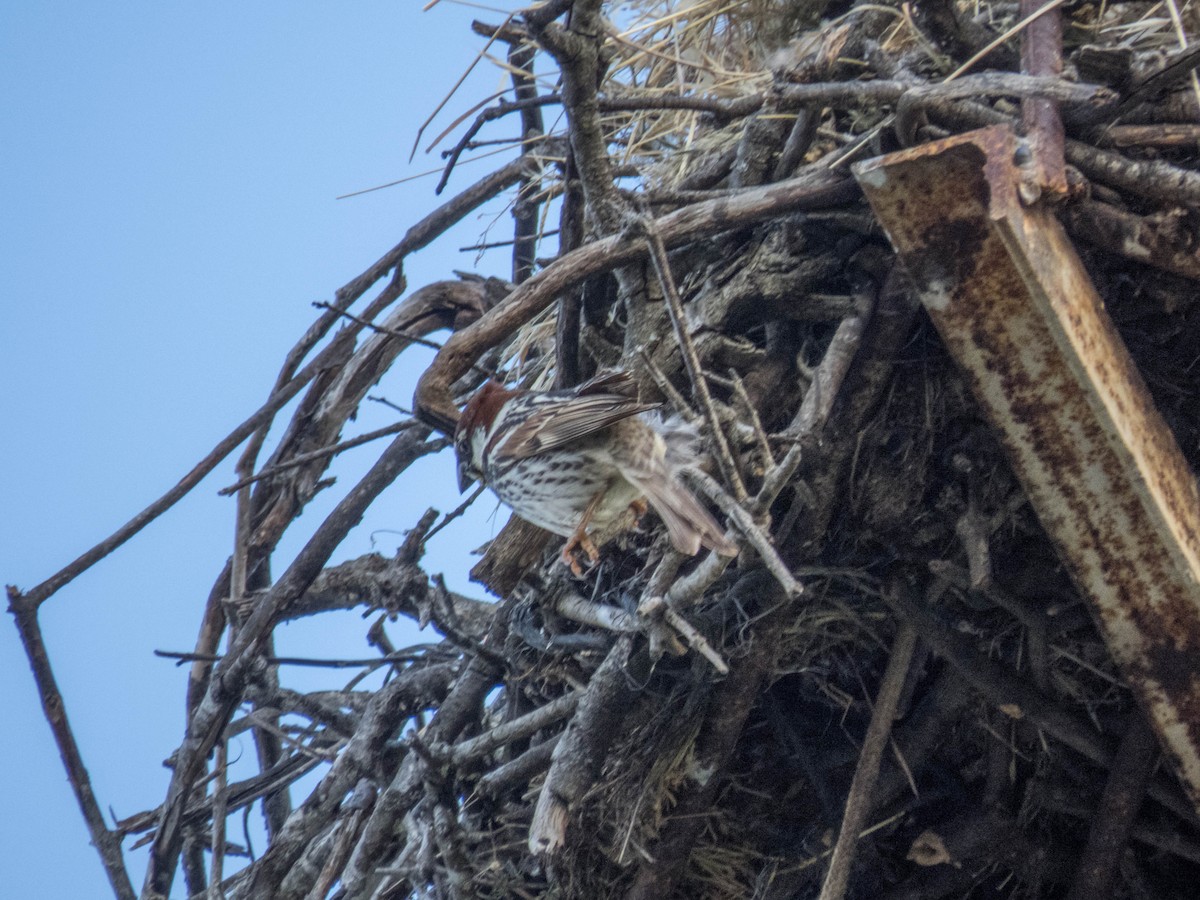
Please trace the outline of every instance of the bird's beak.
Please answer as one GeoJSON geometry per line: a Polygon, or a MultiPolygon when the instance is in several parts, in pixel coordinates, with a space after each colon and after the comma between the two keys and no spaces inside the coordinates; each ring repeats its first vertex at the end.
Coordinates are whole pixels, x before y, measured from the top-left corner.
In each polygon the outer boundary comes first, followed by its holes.
{"type": "Polygon", "coordinates": [[[466,461],[459,460],[457,468],[457,474],[460,493],[464,493],[475,483],[477,479],[470,466],[466,461]]]}

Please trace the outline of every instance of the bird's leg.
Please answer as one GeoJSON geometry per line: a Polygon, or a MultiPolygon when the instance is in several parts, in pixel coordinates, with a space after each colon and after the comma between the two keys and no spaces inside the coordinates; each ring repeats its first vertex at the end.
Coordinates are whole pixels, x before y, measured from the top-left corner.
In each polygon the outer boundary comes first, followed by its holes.
{"type": "Polygon", "coordinates": [[[634,516],[634,523],[636,527],[649,509],[649,504],[645,498],[638,498],[633,501],[629,507],[634,516]]]}
{"type": "Polygon", "coordinates": [[[582,576],[583,570],[579,563],[574,557],[573,552],[576,547],[582,548],[587,555],[590,562],[594,564],[599,558],[599,551],[588,535],[586,530],[595,512],[609,488],[605,487],[590,501],[582,516],[578,525],[567,541],[561,555],[562,562],[570,567],[575,576],[582,576]]]}

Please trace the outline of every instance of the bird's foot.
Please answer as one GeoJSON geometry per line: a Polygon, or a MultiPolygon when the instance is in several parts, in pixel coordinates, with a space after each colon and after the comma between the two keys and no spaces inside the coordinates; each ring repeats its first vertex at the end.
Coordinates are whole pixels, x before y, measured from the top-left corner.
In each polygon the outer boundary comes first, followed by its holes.
{"type": "Polygon", "coordinates": [[[583,551],[592,566],[599,560],[599,551],[582,526],[581,527],[569,537],[561,555],[561,561],[570,568],[574,575],[581,577],[585,572],[574,552],[577,548],[583,551]]]}
{"type": "Polygon", "coordinates": [[[594,565],[599,559],[599,552],[587,532],[587,528],[606,491],[601,489],[589,503],[582,516],[575,530],[570,536],[562,552],[561,561],[570,567],[575,576],[582,576],[583,570],[573,553],[576,548],[580,548],[586,553],[590,563],[594,565]]]}

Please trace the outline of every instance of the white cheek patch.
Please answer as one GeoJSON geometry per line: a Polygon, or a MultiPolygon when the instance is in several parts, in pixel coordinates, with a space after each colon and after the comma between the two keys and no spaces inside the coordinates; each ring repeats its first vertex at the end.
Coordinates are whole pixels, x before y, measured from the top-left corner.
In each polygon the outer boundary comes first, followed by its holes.
{"type": "Polygon", "coordinates": [[[470,439],[471,456],[473,464],[478,471],[483,471],[486,463],[486,452],[487,433],[485,429],[481,427],[476,427],[472,432],[470,439]]]}
{"type": "MultiPolygon", "coordinates": [[[[514,429],[509,429],[505,432],[493,432],[490,442],[487,429],[481,426],[477,426],[472,435],[472,443],[477,464],[482,469],[486,464],[492,453],[503,453],[505,445],[513,438],[514,429]]],[[[504,420],[512,401],[510,400],[500,407],[493,420],[493,426],[504,420]]]]}

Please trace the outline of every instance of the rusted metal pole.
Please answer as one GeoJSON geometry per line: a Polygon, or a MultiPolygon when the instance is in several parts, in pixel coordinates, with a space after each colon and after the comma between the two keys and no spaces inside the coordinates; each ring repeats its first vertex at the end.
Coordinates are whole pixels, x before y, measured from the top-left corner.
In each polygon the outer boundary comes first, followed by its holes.
{"type": "Polygon", "coordinates": [[[1112,655],[1147,712],[1159,740],[1198,810],[1200,806],[1200,497],[1193,474],[1162,419],[1061,225],[1043,204],[1023,204],[1020,188],[1025,176],[1016,162],[1020,140],[1008,127],[999,125],[858,164],[853,170],[940,333],[996,429],[1037,514],[1088,601],[1112,655]]]}
{"type": "MultiPolygon", "coordinates": [[[[1022,125],[1032,153],[1035,169],[1035,183],[1050,200],[1065,198],[1067,192],[1064,157],[1064,130],[1057,103],[1051,99],[1030,97],[1022,100],[1022,125]]],[[[1029,75],[1060,76],[1062,71],[1062,24],[1061,9],[1055,8],[1039,16],[1028,24],[1021,35],[1021,72],[1029,75]]],[[[1023,19],[1037,12],[1051,0],[1020,0],[1020,15],[1023,19]]]]}

